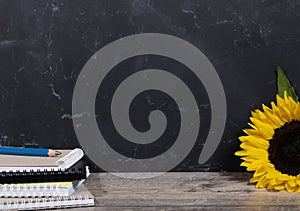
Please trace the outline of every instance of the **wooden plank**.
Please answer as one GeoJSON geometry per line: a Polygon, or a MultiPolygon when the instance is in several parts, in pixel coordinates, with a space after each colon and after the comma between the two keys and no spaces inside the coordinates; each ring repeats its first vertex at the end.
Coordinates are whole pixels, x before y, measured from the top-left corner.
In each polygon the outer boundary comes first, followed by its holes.
{"type": "Polygon", "coordinates": [[[266,207],[277,209],[286,208],[293,209],[300,205],[300,193],[288,193],[285,191],[276,192],[263,189],[256,189],[254,185],[247,183],[252,174],[246,173],[203,172],[182,172],[180,173],[167,173],[153,178],[145,179],[128,179],[120,177],[107,173],[102,173],[92,174],[85,183],[88,188],[95,197],[97,207],[101,207],[107,211],[110,207],[117,208],[113,210],[121,209],[126,207],[130,210],[136,210],[137,207],[149,207],[166,210],[172,210],[179,207],[182,210],[188,209],[190,210],[202,208],[209,209],[213,208],[218,209],[242,209],[247,208],[254,210],[266,207]]]}
{"type": "MultiPolygon", "coordinates": [[[[70,209],[76,211],[82,210],[87,211],[180,211],[188,211],[209,210],[216,211],[220,210],[231,211],[233,210],[238,211],[242,210],[249,211],[259,211],[263,210],[280,211],[284,211],[289,210],[287,211],[299,210],[299,207],[291,206],[271,206],[267,207],[255,206],[250,206],[244,207],[246,206],[234,207],[221,207],[223,208],[217,207],[198,207],[194,206],[190,207],[179,207],[181,206],[173,207],[125,207],[127,206],[119,207],[101,207],[97,206],[99,207],[82,208],[78,208],[70,209]]],[[[65,211],[65,209],[61,209],[61,211],[65,211]]]]}

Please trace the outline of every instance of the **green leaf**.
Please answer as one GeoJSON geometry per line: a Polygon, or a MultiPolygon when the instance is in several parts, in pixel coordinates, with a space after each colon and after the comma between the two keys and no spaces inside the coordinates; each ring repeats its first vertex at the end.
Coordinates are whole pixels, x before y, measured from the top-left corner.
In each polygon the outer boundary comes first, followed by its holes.
{"type": "Polygon", "coordinates": [[[290,83],[287,77],[281,68],[278,65],[277,78],[277,82],[278,94],[282,99],[284,96],[284,91],[286,91],[288,96],[292,97],[297,103],[298,101],[298,96],[297,96],[293,87],[290,83]]]}

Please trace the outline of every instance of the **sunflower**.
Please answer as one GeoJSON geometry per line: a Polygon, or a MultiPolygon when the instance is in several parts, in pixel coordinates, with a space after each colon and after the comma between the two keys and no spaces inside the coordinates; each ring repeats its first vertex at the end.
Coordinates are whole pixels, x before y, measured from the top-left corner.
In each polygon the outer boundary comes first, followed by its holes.
{"type": "Polygon", "coordinates": [[[250,117],[251,122],[247,123],[253,128],[243,130],[246,135],[239,137],[240,141],[242,142],[240,146],[243,150],[236,152],[235,155],[240,156],[243,161],[240,165],[246,167],[248,171],[255,171],[252,178],[250,180],[251,183],[256,183],[256,188],[266,188],[269,190],[281,190],[285,189],[289,192],[300,192],[300,103],[294,101],[292,97],[288,96],[285,91],[283,98],[276,96],[276,103],[271,102],[271,107],[267,107],[263,103],[262,107],[262,111],[257,109],[251,113],[252,117],[250,117]]]}

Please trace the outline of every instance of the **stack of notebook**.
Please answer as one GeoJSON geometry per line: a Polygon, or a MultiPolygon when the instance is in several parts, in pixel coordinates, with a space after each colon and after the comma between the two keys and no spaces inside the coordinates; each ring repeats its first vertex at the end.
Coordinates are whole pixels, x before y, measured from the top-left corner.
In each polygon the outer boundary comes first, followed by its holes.
{"type": "Polygon", "coordinates": [[[84,152],[80,149],[76,149],[72,150],[59,150],[60,155],[53,157],[27,156],[11,155],[6,155],[0,154],[0,209],[37,209],[60,208],[71,207],[94,206],[94,201],[93,196],[87,190],[82,183],[87,177],[89,173],[83,158],[84,152]]]}

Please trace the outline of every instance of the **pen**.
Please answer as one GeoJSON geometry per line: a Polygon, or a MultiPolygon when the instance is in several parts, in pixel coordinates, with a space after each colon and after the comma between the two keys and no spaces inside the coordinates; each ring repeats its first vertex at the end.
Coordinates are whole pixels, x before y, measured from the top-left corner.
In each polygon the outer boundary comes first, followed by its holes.
{"type": "Polygon", "coordinates": [[[61,154],[61,152],[50,149],[38,148],[30,148],[18,147],[14,147],[0,146],[0,154],[13,155],[31,156],[41,156],[48,157],[46,156],[53,157],[61,154]]]}

